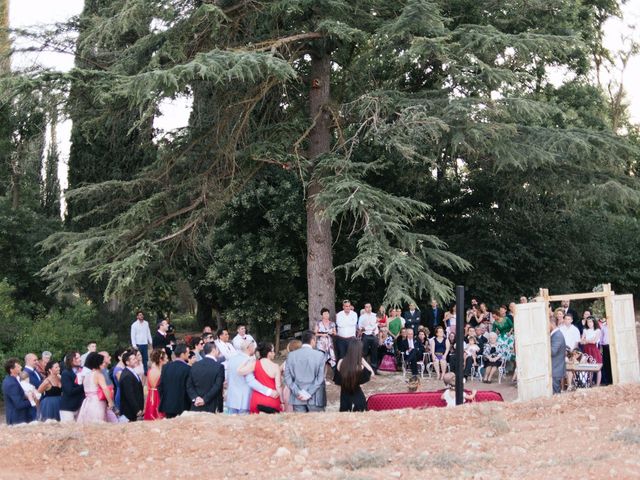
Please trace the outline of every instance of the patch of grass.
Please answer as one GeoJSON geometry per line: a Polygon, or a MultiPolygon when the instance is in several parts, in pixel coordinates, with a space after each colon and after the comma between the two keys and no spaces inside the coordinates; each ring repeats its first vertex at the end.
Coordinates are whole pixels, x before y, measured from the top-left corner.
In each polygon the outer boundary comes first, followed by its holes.
{"type": "Polygon", "coordinates": [[[621,441],[628,444],[636,445],[640,444],[640,429],[636,428],[626,428],[611,435],[611,440],[617,441],[621,441]]]}
{"type": "Polygon", "coordinates": [[[440,453],[431,456],[428,460],[427,464],[440,469],[447,470],[457,467],[462,468],[466,468],[469,463],[469,458],[461,455],[450,453],[440,453]]]}
{"type": "Polygon", "coordinates": [[[352,455],[336,461],[334,465],[352,470],[356,470],[368,468],[380,468],[386,466],[388,462],[387,457],[383,454],[363,450],[359,450],[352,455]]]}

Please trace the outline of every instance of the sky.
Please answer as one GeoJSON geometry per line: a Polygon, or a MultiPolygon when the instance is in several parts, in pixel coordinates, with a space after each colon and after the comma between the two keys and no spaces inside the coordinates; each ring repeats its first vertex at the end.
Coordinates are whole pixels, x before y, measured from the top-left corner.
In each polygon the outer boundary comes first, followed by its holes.
{"type": "MultiPolygon", "coordinates": [[[[10,0],[10,27],[16,28],[60,22],[80,13],[85,0],[10,0]]],[[[605,46],[614,51],[619,50],[623,44],[622,36],[631,36],[640,42],[640,0],[629,0],[623,7],[623,19],[611,19],[605,27],[605,46]]],[[[45,53],[14,56],[12,63],[13,69],[31,66],[35,63],[65,71],[73,67],[73,56],[68,54],[52,53],[45,53]]],[[[160,106],[161,115],[153,124],[162,131],[186,125],[190,108],[187,102],[179,100],[174,102],[166,102],[160,106]]],[[[636,83],[640,77],[640,54],[629,62],[624,77],[630,109],[631,120],[640,125],[640,90],[636,83]]],[[[59,174],[63,191],[67,184],[67,165],[71,125],[68,120],[58,126],[58,138],[61,161],[59,174]]],[[[620,78],[619,71],[613,78],[620,78]]]]}

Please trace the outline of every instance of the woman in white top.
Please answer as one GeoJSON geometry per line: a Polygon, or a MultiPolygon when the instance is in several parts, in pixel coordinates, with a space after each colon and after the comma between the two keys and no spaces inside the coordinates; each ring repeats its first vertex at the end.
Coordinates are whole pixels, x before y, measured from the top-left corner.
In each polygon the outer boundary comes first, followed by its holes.
{"type": "MultiPolygon", "coordinates": [[[[602,355],[598,347],[601,337],[601,331],[598,324],[593,316],[589,316],[586,321],[586,327],[583,331],[580,343],[581,343],[584,354],[585,353],[592,357],[598,364],[603,364],[602,355]]],[[[596,384],[599,386],[601,382],[601,371],[598,371],[596,384]]]]}

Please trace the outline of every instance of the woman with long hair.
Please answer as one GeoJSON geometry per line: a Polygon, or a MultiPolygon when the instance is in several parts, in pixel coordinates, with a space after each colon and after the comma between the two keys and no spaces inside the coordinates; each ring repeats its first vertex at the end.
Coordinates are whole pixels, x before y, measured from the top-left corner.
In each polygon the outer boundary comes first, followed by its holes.
{"type": "Polygon", "coordinates": [[[158,410],[160,399],[158,389],[161,379],[161,373],[162,367],[168,362],[168,358],[164,348],[157,348],[150,353],[150,360],[152,365],[147,374],[147,381],[148,393],[144,413],[144,420],[149,420],[149,421],[161,419],[166,416],[158,410]]]}
{"type": "Polygon", "coordinates": [[[120,397],[121,393],[119,385],[120,377],[121,373],[126,367],[122,361],[122,356],[127,349],[120,347],[114,353],[113,357],[117,359],[117,364],[112,368],[111,375],[112,379],[115,389],[115,395],[114,402],[117,408],[120,409],[120,397]]]}
{"type": "MultiPolygon", "coordinates": [[[[599,364],[603,363],[602,355],[598,347],[598,345],[601,339],[601,331],[598,323],[593,316],[589,316],[586,320],[585,326],[580,343],[583,347],[583,351],[594,359],[599,364]]],[[[597,373],[596,385],[600,386],[602,375],[601,369],[597,373]]]]}
{"type": "Polygon", "coordinates": [[[340,397],[340,407],[339,411],[366,411],[366,399],[361,387],[361,385],[369,381],[371,377],[375,375],[372,368],[362,356],[362,343],[356,339],[349,339],[347,350],[345,357],[338,362],[336,372],[336,384],[341,386],[340,397]]]}
{"type": "Polygon", "coordinates": [[[281,374],[279,365],[274,362],[275,354],[274,344],[266,342],[259,342],[257,350],[260,358],[256,361],[251,361],[241,366],[237,371],[242,375],[246,375],[253,372],[256,380],[263,385],[277,392],[280,396],[277,398],[268,397],[254,390],[252,394],[249,409],[250,414],[265,413],[277,413],[282,411],[281,399],[282,395],[282,387],[281,374]]]}
{"type": "Polygon", "coordinates": [[[39,420],[44,421],[52,419],[60,422],[60,404],[62,388],[60,373],[60,363],[51,360],[47,362],[44,371],[46,377],[41,384],[38,390],[42,395],[40,402],[39,415],[39,420]]]}
{"type": "Polygon", "coordinates": [[[83,385],[85,394],[85,398],[80,409],[77,420],[78,423],[99,423],[107,421],[107,408],[113,408],[114,405],[111,391],[101,370],[104,359],[103,355],[94,352],[90,352],[85,361],[85,368],[89,369],[90,373],[83,375],[83,385]]]}

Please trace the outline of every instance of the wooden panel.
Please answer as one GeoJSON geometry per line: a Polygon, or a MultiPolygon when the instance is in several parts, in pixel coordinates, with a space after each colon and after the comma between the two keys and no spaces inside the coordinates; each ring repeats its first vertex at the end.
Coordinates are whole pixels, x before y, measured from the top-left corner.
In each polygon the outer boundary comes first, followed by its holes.
{"type": "Polygon", "coordinates": [[[610,338],[610,345],[613,380],[615,384],[622,383],[640,382],[640,366],[638,358],[638,348],[636,332],[635,312],[633,302],[633,295],[613,295],[611,301],[611,318],[608,319],[610,338]]]}
{"type": "Polygon", "coordinates": [[[542,397],[550,397],[552,393],[551,364],[551,353],[546,301],[516,305],[516,312],[514,320],[514,327],[517,361],[518,383],[518,397],[521,402],[542,397]]]}

